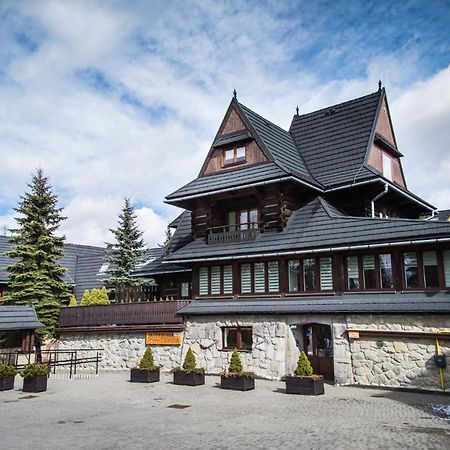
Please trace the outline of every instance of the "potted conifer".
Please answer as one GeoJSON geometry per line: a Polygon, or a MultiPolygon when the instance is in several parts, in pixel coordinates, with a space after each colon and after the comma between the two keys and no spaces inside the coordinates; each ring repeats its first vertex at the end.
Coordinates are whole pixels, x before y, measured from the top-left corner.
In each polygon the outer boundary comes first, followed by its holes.
{"type": "Polygon", "coordinates": [[[173,370],[174,378],[173,383],[179,385],[186,385],[190,386],[205,385],[205,377],[204,368],[196,368],[196,359],[190,347],[187,353],[182,367],[173,370]]]}
{"type": "Polygon", "coordinates": [[[294,375],[285,377],[286,387],[286,393],[291,394],[316,395],[324,394],[324,383],[323,376],[313,374],[313,369],[304,351],[301,351],[296,368],[294,372],[294,375]]]}
{"type": "Polygon", "coordinates": [[[254,380],[255,374],[252,372],[244,372],[240,356],[236,348],[232,353],[230,363],[227,371],[221,373],[221,389],[227,389],[243,391],[252,390],[255,388],[255,384],[254,380]]]}
{"type": "Polygon", "coordinates": [[[131,368],[130,381],[133,382],[147,383],[156,382],[160,380],[160,368],[154,364],[153,356],[152,351],[150,346],[148,346],[141,360],[140,359],[139,367],[131,368]]]}
{"type": "Polygon", "coordinates": [[[26,366],[20,374],[23,378],[23,392],[42,392],[47,390],[47,384],[48,376],[50,373],[50,366],[46,364],[34,363],[26,366]]]}
{"type": "Polygon", "coordinates": [[[15,376],[18,372],[16,368],[15,367],[10,365],[0,364],[0,391],[9,390],[13,389],[14,387],[15,376]]]}

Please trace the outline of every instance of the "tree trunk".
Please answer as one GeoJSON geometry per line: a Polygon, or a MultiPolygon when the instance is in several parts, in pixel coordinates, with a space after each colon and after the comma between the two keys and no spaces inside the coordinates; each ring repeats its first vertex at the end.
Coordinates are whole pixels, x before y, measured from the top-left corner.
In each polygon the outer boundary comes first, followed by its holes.
{"type": "Polygon", "coordinates": [[[35,345],[36,351],[36,363],[42,363],[42,355],[41,346],[41,342],[40,338],[36,337],[35,345]]]}

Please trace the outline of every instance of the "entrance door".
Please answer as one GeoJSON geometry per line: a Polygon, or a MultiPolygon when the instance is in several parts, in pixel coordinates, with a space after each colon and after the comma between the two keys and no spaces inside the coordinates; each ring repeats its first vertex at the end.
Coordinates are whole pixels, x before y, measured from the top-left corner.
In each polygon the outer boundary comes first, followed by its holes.
{"type": "Polygon", "coordinates": [[[323,324],[313,323],[309,324],[303,325],[303,335],[304,349],[314,369],[314,373],[322,375],[325,379],[334,380],[333,354],[331,326],[323,324]]]}

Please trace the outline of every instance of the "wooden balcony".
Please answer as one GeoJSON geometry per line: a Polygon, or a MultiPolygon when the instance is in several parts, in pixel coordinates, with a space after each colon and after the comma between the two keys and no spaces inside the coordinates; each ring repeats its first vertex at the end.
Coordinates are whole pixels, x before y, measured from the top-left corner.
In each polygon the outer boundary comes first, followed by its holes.
{"type": "Polygon", "coordinates": [[[66,329],[72,327],[79,327],[124,326],[184,324],[181,316],[177,315],[178,310],[190,303],[191,300],[178,300],[176,301],[146,302],[104,305],[92,306],[66,307],[60,309],[59,324],[59,329],[66,329]]]}
{"type": "Polygon", "coordinates": [[[210,228],[208,229],[207,244],[218,244],[230,242],[245,241],[254,241],[256,237],[259,232],[259,223],[255,222],[236,225],[229,225],[210,228]]]}

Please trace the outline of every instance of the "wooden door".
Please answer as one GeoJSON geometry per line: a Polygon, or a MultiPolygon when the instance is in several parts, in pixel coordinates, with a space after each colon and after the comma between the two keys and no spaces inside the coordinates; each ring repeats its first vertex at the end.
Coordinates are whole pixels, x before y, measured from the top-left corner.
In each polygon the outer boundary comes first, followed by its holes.
{"type": "Polygon", "coordinates": [[[332,326],[316,323],[303,325],[303,336],[304,350],[308,357],[313,367],[315,374],[323,375],[324,378],[330,380],[334,380],[334,372],[333,351],[331,327],[332,326]]]}

